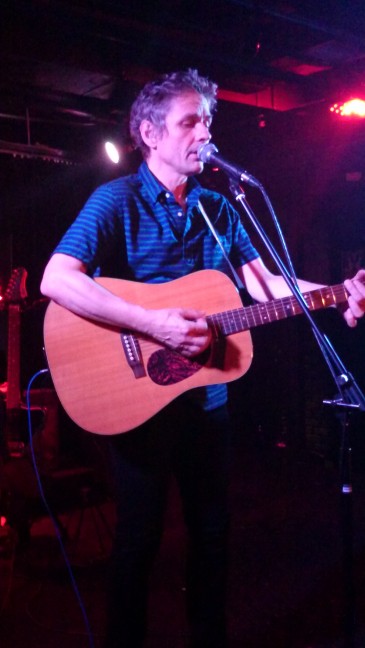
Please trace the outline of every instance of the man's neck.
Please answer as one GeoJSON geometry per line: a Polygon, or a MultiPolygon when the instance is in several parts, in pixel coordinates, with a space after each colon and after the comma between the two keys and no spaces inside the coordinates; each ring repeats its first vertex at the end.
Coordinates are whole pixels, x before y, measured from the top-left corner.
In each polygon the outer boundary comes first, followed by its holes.
{"type": "Polygon", "coordinates": [[[180,205],[184,206],[185,204],[187,184],[188,177],[178,174],[160,166],[156,166],[152,160],[148,158],[147,163],[150,170],[154,175],[164,186],[169,191],[173,194],[176,200],[180,205]]]}

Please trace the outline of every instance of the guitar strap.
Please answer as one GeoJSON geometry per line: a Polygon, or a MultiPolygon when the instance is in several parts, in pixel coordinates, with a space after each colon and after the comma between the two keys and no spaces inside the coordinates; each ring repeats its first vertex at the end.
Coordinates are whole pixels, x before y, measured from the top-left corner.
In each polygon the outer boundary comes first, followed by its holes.
{"type": "Polygon", "coordinates": [[[250,304],[252,303],[248,295],[247,290],[241,279],[235,269],[229,258],[219,237],[213,225],[200,200],[198,200],[198,207],[210,230],[216,240],[219,247],[236,283],[236,286],[240,295],[243,304],[250,304]]]}

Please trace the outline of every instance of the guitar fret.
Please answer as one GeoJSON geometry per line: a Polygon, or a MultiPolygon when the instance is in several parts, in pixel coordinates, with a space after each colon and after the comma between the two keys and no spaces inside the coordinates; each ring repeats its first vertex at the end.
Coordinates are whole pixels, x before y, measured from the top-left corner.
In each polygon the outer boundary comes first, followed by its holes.
{"type": "MultiPolygon", "coordinates": [[[[311,293],[306,293],[304,297],[305,300],[309,309],[312,310],[315,308],[315,304],[314,295],[312,297],[311,293]]],[[[320,300],[322,303],[322,296],[320,296],[320,300]]]]}
{"type": "Polygon", "coordinates": [[[249,306],[248,308],[250,316],[250,325],[252,326],[256,326],[257,324],[256,318],[255,317],[256,307],[254,306],[249,306]]]}
{"type": "Polygon", "coordinates": [[[212,322],[215,335],[218,337],[222,335],[226,335],[231,333],[238,332],[242,330],[242,324],[241,319],[239,316],[239,309],[234,310],[230,310],[213,316],[208,317],[208,321],[212,322]]]}
{"type": "Polygon", "coordinates": [[[271,313],[274,320],[280,319],[283,317],[283,313],[285,312],[283,308],[283,303],[281,299],[279,300],[280,299],[273,301],[272,306],[271,313]]]}
{"type": "Polygon", "coordinates": [[[267,306],[266,304],[259,304],[259,311],[261,319],[261,323],[264,324],[270,321],[267,306]]]}

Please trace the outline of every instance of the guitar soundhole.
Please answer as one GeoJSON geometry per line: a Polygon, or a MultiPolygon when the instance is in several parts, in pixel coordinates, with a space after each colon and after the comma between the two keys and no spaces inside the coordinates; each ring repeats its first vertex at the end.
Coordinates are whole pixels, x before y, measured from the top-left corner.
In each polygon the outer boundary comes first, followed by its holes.
{"type": "Polygon", "coordinates": [[[199,371],[209,358],[210,350],[208,349],[198,356],[193,359],[189,359],[172,350],[166,349],[161,349],[152,354],[149,359],[147,365],[147,371],[152,381],[159,385],[168,385],[175,384],[184,380],[199,371]]]}

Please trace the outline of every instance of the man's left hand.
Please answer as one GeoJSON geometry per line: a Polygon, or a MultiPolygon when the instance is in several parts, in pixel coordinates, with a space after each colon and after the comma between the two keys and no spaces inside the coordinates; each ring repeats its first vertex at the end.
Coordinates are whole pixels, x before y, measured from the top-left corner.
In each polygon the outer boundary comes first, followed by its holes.
{"type": "Polygon", "coordinates": [[[363,317],[365,310],[365,269],[360,269],[352,279],[348,279],[344,281],[345,287],[349,294],[348,301],[348,307],[344,313],[345,320],[350,327],[355,327],[359,318],[363,317]]]}

